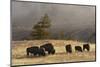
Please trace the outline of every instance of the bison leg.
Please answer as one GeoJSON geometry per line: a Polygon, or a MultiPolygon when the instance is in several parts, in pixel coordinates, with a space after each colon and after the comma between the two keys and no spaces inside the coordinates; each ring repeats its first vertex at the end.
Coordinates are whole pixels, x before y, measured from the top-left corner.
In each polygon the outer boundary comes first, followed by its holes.
{"type": "Polygon", "coordinates": [[[55,50],[52,50],[52,54],[55,54],[55,50]]]}
{"type": "Polygon", "coordinates": [[[91,50],[89,48],[84,48],[83,49],[85,52],[85,49],[88,51],[91,50]]]}
{"type": "Polygon", "coordinates": [[[91,50],[89,48],[89,47],[87,47],[87,51],[91,50]]]}
{"type": "Polygon", "coordinates": [[[45,56],[46,54],[45,53],[41,53],[40,56],[45,56]]]}
{"type": "Polygon", "coordinates": [[[45,53],[43,53],[43,56],[45,56],[45,53]]]}
{"type": "Polygon", "coordinates": [[[90,49],[91,48],[86,49],[89,51],[90,49]]]}
{"type": "Polygon", "coordinates": [[[85,48],[83,46],[83,51],[85,51],[85,48]]]}
{"type": "Polygon", "coordinates": [[[72,51],[68,51],[68,53],[72,53],[72,51]]]}
{"type": "Polygon", "coordinates": [[[52,51],[48,51],[48,54],[52,53],[50,52],[52,51]]]}
{"type": "Polygon", "coordinates": [[[29,52],[27,50],[27,56],[29,56],[29,52]]]}
{"type": "Polygon", "coordinates": [[[82,52],[82,49],[79,51],[82,52]]]}

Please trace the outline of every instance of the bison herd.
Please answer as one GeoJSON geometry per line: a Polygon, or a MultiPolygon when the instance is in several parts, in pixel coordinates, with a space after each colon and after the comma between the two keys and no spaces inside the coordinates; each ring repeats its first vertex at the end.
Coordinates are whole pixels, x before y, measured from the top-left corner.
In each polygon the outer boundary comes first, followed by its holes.
{"type": "MultiPolygon", "coordinates": [[[[27,56],[33,55],[36,56],[45,56],[47,54],[55,54],[56,51],[55,50],[53,45],[51,44],[53,43],[48,43],[46,44],[39,46],[41,47],[36,46],[28,47],[26,50],[27,56]]],[[[80,52],[86,51],[84,50],[90,51],[90,47],[89,44],[83,44],[83,50],[81,46],[75,46],[74,50],[75,48],[75,51],[80,52]]],[[[65,46],[66,52],[68,53],[72,53],[72,48],[71,44],[69,44],[65,46]]]]}
{"type": "Polygon", "coordinates": [[[28,57],[31,53],[31,55],[38,56],[45,56],[47,51],[48,54],[54,54],[55,52],[55,50],[52,44],[50,43],[46,43],[48,44],[45,44],[39,47],[37,46],[30,47],[26,49],[27,55],[28,57]]]}

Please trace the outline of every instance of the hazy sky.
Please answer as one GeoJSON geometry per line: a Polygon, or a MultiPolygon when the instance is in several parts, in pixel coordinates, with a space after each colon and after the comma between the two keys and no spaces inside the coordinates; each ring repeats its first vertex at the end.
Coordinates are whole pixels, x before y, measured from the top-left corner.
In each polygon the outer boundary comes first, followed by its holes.
{"type": "Polygon", "coordinates": [[[94,30],[95,28],[95,7],[93,6],[88,6],[72,5],[56,4],[39,3],[29,2],[17,2],[13,1],[12,4],[12,30],[14,34],[19,35],[15,33],[18,31],[29,31],[31,30],[33,25],[37,23],[39,20],[40,22],[40,18],[46,13],[48,14],[50,19],[51,19],[51,25],[52,23],[51,30],[57,30],[55,31],[63,30],[68,32],[69,31],[78,30],[89,29],[94,30]]]}

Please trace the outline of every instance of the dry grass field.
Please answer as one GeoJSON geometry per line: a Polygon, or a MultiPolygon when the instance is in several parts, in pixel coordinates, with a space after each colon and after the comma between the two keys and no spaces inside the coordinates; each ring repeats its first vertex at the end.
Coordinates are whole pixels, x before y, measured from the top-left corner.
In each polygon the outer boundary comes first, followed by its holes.
{"type": "Polygon", "coordinates": [[[85,42],[74,41],[70,40],[33,40],[33,41],[31,40],[29,41],[12,41],[12,46],[11,44],[12,50],[12,65],[22,65],[37,64],[41,64],[50,63],[54,63],[67,62],[65,63],[69,62],[84,61],[95,61],[95,44],[89,43],[90,45],[90,50],[88,53],[87,51],[81,52],[75,52],[74,46],[75,47],[76,45],[80,45],[83,49],[83,45],[85,42]],[[26,48],[28,47],[35,46],[39,46],[44,44],[44,42],[45,42],[48,41],[52,43],[53,44],[56,51],[57,52],[53,55],[47,55],[43,57],[33,57],[35,56],[31,57],[27,57],[26,54],[26,48]],[[66,53],[65,46],[66,45],[68,44],[71,44],[72,46],[73,52],[70,54],[66,53]]]}

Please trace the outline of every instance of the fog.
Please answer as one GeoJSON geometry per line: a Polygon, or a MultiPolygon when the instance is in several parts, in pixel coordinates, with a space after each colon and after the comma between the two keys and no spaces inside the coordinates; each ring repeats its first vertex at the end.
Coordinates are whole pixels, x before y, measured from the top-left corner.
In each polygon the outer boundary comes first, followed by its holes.
{"type": "MultiPolygon", "coordinates": [[[[12,36],[14,40],[19,40],[24,37],[27,37],[30,33],[34,24],[36,24],[39,20],[40,22],[41,17],[44,16],[45,13],[48,14],[49,17],[51,21],[51,25],[52,23],[50,30],[51,31],[54,33],[56,33],[63,30],[64,31],[67,33],[74,32],[76,36],[76,30],[78,32],[82,31],[80,34],[88,36],[88,34],[86,33],[85,32],[93,33],[95,33],[95,7],[93,6],[84,6],[78,5],[58,4],[42,3],[26,2],[12,1],[12,6],[11,10],[12,14],[12,23],[11,21],[12,27],[12,36]],[[82,33],[83,31],[84,31],[84,33],[82,33]]],[[[79,33],[77,34],[78,36],[79,34],[79,33]]]]}

